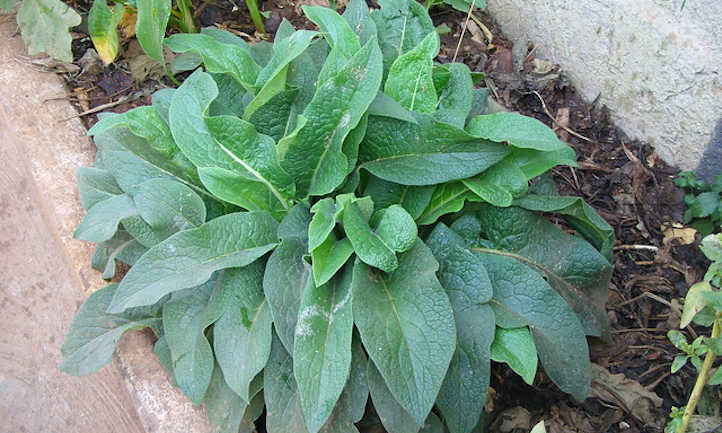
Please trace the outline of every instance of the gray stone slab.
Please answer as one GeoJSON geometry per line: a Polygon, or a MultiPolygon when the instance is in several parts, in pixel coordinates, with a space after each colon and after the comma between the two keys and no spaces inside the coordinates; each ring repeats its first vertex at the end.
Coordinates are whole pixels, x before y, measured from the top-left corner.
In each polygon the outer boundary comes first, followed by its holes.
{"type": "Polygon", "coordinates": [[[653,145],[663,160],[684,169],[694,169],[714,136],[715,127],[722,117],[722,77],[719,72],[722,61],[722,0],[687,0],[683,10],[681,0],[487,0],[488,10],[499,23],[505,35],[514,41],[535,43],[537,56],[560,64],[585,99],[591,101],[599,96],[601,102],[610,108],[614,121],[631,137],[641,139],[653,145]]]}
{"type": "Polygon", "coordinates": [[[211,432],[201,408],[193,406],[178,389],[172,387],[166,374],[153,355],[151,337],[141,332],[126,336],[113,363],[94,375],[81,378],[72,377],[58,371],[61,346],[73,315],[87,295],[105,284],[96,271],[89,267],[92,245],[72,239],[72,233],[84,214],[78,199],[74,176],[75,168],[92,163],[94,149],[68,101],[50,99],[68,96],[62,80],[54,74],[41,72],[24,61],[24,47],[13,22],[0,23],[0,235],[0,366],[0,432],[58,433],[115,432],[122,433],[211,432]]]}

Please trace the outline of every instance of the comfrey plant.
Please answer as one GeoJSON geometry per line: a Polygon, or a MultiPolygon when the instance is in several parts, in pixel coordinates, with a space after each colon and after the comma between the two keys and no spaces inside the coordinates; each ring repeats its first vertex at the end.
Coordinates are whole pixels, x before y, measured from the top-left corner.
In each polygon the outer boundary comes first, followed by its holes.
{"type": "Polygon", "coordinates": [[[531,384],[539,360],[549,378],[579,401],[586,397],[591,381],[586,335],[603,336],[608,332],[604,305],[611,268],[612,229],[580,198],[558,196],[548,177],[538,177],[557,164],[575,165],[575,153],[540,122],[514,113],[483,114],[484,92],[473,88],[472,76],[465,64],[434,64],[440,40],[424,7],[411,0],[381,0],[381,8],[370,13],[364,1],[353,0],[342,16],[329,8],[305,7],[305,14],[321,31],[294,30],[289,23],[281,24],[273,44],[248,45],[231,34],[217,30],[171,36],[164,43],[175,52],[192,52],[202,58],[205,70],[195,70],[177,90],[167,89],[155,93],[152,104],[101,119],[91,130],[99,150],[95,165],[78,170],[79,188],[87,214],[75,236],[99,244],[92,265],[110,279],[118,260],[133,266],[120,283],[107,285],[90,296],[75,317],[63,349],[63,370],[73,375],[91,374],[108,362],[119,338],[127,330],[148,327],[157,335],[156,353],[177,385],[196,404],[205,404],[210,420],[225,432],[249,431],[265,407],[266,430],[271,433],[353,432],[371,405],[389,432],[441,431],[468,433],[478,425],[488,390],[491,360],[505,362],[531,384]],[[543,217],[548,212],[560,213],[581,237],[573,236],[543,217]]]}

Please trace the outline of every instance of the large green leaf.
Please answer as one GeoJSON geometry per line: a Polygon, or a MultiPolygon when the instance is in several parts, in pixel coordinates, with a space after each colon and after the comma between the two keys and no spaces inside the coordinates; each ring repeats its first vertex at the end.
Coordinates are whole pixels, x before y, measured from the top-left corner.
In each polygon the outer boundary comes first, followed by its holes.
{"type": "MultiPolygon", "coordinates": [[[[541,362],[547,374],[562,390],[571,394],[580,401],[586,397],[591,381],[591,374],[587,344],[582,323],[564,299],[547,282],[529,260],[520,255],[508,253],[502,250],[473,247],[474,242],[479,242],[478,227],[487,228],[488,218],[481,218],[481,224],[476,226],[477,234],[470,228],[474,226],[466,223],[463,230],[456,227],[459,237],[442,223],[437,224],[429,242],[444,240],[446,244],[456,243],[457,247],[472,245],[466,249],[476,256],[487,272],[493,289],[493,296],[490,302],[495,314],[497,325],[503,328],[515,328],[527,326],[531,329],[541,362]]],[[[509,215],[507,210],[499,210],[508,215],[496,215],[505,225],[520,229],[518,225],[523,223],[509,215]]],[[[507,233],[507,240],[515,237],[513,233],[507,233]]]]}
{"type": "Polygon", "coordinates": [[[168,293],[201,284],[208,280],[213,272],[224,268],[244,266],[254,261],[275,247],[277,224],[269,214],[261,212],[243,212],[224,215],[208,222],[197,228],[177,233],[149,250],[131,269],[120,284],[109,310],[111,312],[120,312],[130,307],[152,304],[168,293]]]}
{"type": "Polygon", "coordinates": [[[119,195],[123,193],[119,186],[110,172],[104,169],[93,167],[79,167],[76,171],[76,175],[81,203],[84,209],[90,209],[93,205],[110,198],[115,195],[119,195]]]}
{"type": "Polygon", "coordinates": [[[345,59],[350,59],[361,47],[359,39],[350,26],[348,22],[341,17],[336,11],[326,7],[313,7],[304,5],[303,8],[304,15],[311,21],[318,25],[324,37],[327,41],[332,50],[338,49],[345,59]]]}
{"type": "Polygon", "coordinates": [[[433,115],[435,119],[441,122],[449,124],[463,129],[465,125],[466,119],[472,108],[474,90],[470,71],[468,67],[461,63],[453,63],[446,65],[450,71],[450,78],[439,99],[439,108],[433,115]]]}
{"type": "Polygon", "coordinates": [[[222,315],[214,326],[214,350],[216,358],[230,388],[245,401],[249,401],[253,397],[249,390],[252,381],[266,364],[271,350],[272,330],[272,320],[270,308],[263,294],[263,279],[264,263],[257,261],[245,267],[225,270],[218,283],[224,292],[223,297],[226,307],[222,315]]]}
{"type": "Polygon", "coordinates": [[[125,231],[120,230],[112,238],[97,245],[91,260],[91,266],[95,269],[102,273],[102,278],[108,280],[115,276],[116,268],[116,259],[122,254],[125,249],[132,249],[136,247],[137,241],[125,231]]]}
{"type": "Polygon", "coordinates": [[[216,433],[238,433],[244,415],[248,409],[248,404],[237,395],[227,384],[220,367],[216,365],[214,366],[210,383],[203,401],[209,421],[216,426],[216,433]]]}
{"type": "Polygon", "coordinates": [[[309,195],[321,195],[331,192],[342,183],[348,172],[348,160],[341,150],[344,140],[350,131],[358,124],[377,92],[381,81],[381,54],[375,40],[371,40],[353,56],[339,73],[319,87],[312,100],[304,112],[304,116],[307,120],[294,139],[289,144],[282,157],[281,164],[296,181],[298,198],[309,195]]]}
{"type": "Polygon", "coordinates": [[[418,225],[429,225],[435,223],[440,216],[449,213],[456,212],[462,209],[465,202],[471,193],[467,187],[461,182],[449,182],[436,187],[427,207],[417,219],[418,225]]]}
{"type": "Polygon", "coordinates": [[[218,146],[236,164],[234,167],[235,171],[266,186],[281,204],[288,205],[285,197],[292,196],[294,191],[292,179],[281,167],[278,161],[274,142],[272,138],[258,133],[252,124],[236,117],[230,116],[207,117],[206,123],[218,146]]]}
{"type": "Polygon", "coordinates": [[[309,433],[315,433],[325,424],[341,394],[349,376],[353,322],[351,306],[351,282],[353,267],[348,265],[339,275],[328,283],[318,287],[314,284],[308,284],[302,296],[295,333],[293,355],[294,375],[298,385],[301,404],[309,433]]]}
{"type": "Polygon", "coordinates": [[[440,224],[432,233],[427,242],[439,264],[438,278],[449,297],[454,312],[457,334],[457,344],[456,349],[437,399],[437,405],[441,412],[451,433],[469,433],[477,425],[485,403],[490,374],[490,346],[494,338],[495,319],[493,311],[487,304],[491,298],[493,291],[491,282],[481,259],[462,245],[460,237],[440,224]]]}
{"type": "Polygon", "coordinates": [[[136,0],[137,11],[136,32],[136,36],[141,46],[147,55],[156,60],[162,63],[164,62],[163,45],[163,41],[171,12],[172,0],[136,0]]]}
{"type": "Polygon", "coordinates": [[[420,423],[409,414],[398,402],[388,388],[384,379],[374,364],[369,360],[367,374],[371,399],[375,409],[385,429],[389,433],[417,433],[421,428],[420,423]]]}
{"type": "Polygon", "coordinates": [[[157,108],[153,106],[141,106],[119,114],[108,115],[103,117],[88,131],[88,135],[92,136],[101,134],[111,128],[119,126],[127,127],[135,135],[146,139],[153,148],[162,154],[172,157],[178,149],[174,142],[169,128],[166,121],[162,117],[157,108]]]}
{"type": "Polygon", "coordinates": [[[22,38],[28,48],[29,54],[33,55],[44,52],[56,59],[66,62],[72,62],[73,58],[71,47],[72,38],[68,29],[81,24],[81,16],[72,8],[60,0],[23,0],[17,15],[17,22],[21,32],[22,38]]]}
{"type": "Polygon", "coordinates": [[[497,142],[507,142],[511,145],[520,148],[544,151],[552,151],[564,148],[568,146],[558,139],[555,133],[547,126],[538,120],[512,112],[500,112],[491,114],[478,116],[470,120],[467,129],[471,134],[497,142]]]}
{"type": "Polygon", "coordinates": [[[568,234],[541,216],[516,207],[501,209],[485,205],[478,214],[486,239],[488,239],[487,250],[493,250],[494,254],[512,258],[539,272],[545,276],[548,282],[566,301],[578,315],[588,335],[601,336],[608,336],[609,326],[605,308],[608,286],[611,276],[612,266],[594,247],[582,239],[568,234]]]}
{"type": "Polygon", "coordinates": [[[275,332],[274,334],[270,357],[264,372],[264,395],[266,403],[266,432],[271,433],[308,433],[301,406],[298,388],[293,373],[293,359],[284,348],[275,332]]]}
{"type": "Polygon", "coordinates": [[[208,199],[217,200],[211,196],[202,188],[195,169],[182,153],[178,152],[172,157],[159,152],[152,147],[146,140],[133,134],[127,128],[117,127],[108,130],[96,136],[94,140],[99,152],[98,157],[102,162],[104,167],[111,173],[122,190],[132,195],[136,193],[141,184],[151,179],[158,178],[167,178],[177,180],[187,185],[208,199]]]}
{"type": "Polygon", "coordinates": [[[493,253],[481,252],[487,270],[491,278],[494,289],[492,304],[500,327],[516,327],[520,322],[529,325],[535,340],[540,360],[548,376],[564,391],[571,394],[579,401],[583,401],[587,396],[591,380],[591,374],[588,349],[583,327],[576,316],[563,299],[537,272],[513,258],[493,253]]]}
{"type": "Polygon", "coordinates": [[[209,73],[228,73],[245,88],[250,91],[256,90],[254,86],[261,68],[253,59],[249,51],[236,44],[223,43],[206,34],[179,33],[166,39],[165,43],[172,51],[180,53],[193,52],[201,56],[206,69],[209,73]]]}
{"type": "Polygon", "coordinates": [[[322,285],[328,282],[350,258],[354,251],[353,245],[349,239],[345,238],[339,241],[332,232],[322,244],[312,251],[312,264],[314,279],[316,285],[322,285]]]}
{"type": "Polygon", "coordinates": [[[203,200],[191,189],[183,184],[173,180],[165,179],[152,179],[141,184],[138,192],[133,199],[139,214],[162,241],[178,231],[199,227],[206,221],[206,209],[203,200]]]}
{"type": "Polygon", "coordinates": [[[267,65],[260,71],[256,80],[256,87],[260,89],[253,100],[249,103],[244,112],[244,119],[250,120],[256,111],[285,89],[289,64],[298,57],[306,50],[318,33],[306,30],[297,30],[288,37],[276,40],[273,46],[273,54],[267,65]]]}
{"type": "Polygon", "coordinates": [[[348,4],[342,15],[352,29],[359,37],[360,43],[364,44],[369,40],[377,36],[377,29],[375,23],[371,18],[369,8],[365,0],[351,0],[348,4]]]}
{"type": "Polygon", "coordinates": [[[384,88],[384,93],[400,103],[404,108],[414,111],[426,113],[433,113],[436,109],[438,100],[432,77],[433,58],[439,50],[439,36],[435,31],[427,35],[416,47],[398,57],[391,66],[384,88]]]}
{"type": "Polygon", "coordinates": [[[126,331],[148,327],[158,327],[161,319],[154,317],[129,317],[125,315],[110,314],[106,312],[117,289],[117,284],[110,284],[91,294],[74,317],[62,348],[63,361],[60,366],[60,370],[75,376],[87,375],[95,372],[110,362],[114,350],[121,337],[126,331]]]}
{"type": "Polygon", "coordinates": [[[119,48],[118,31],[117,26],[124,12],[124,6],[120,4],[111,9],[107,5],[106,0],[96,0],[93,4],[88,15],[88,32],[99,56],[107,64],[112,63],[118,55],[119,48]]]}
{"type": "MultiPolygon", "coordinates": [[[[383,54],[384,71],[387,72],[397,57],[417,46],[429,33],[435,33],[435,27],[425,8],[415,1],[403,0],[379,0],[380,9],[375,10],[371,13],[371,17],[375,23],[378,30],[379,40],[379,45],[383,54]]],[[[436,57],[436,52],[432,57],[436,57]]]]}
{"type": "Polygon", "coordinates": [[[353,283],[353,307],[354,319],[370,357],[384,378],[392,394],[419,425],[423,424],[436,398],[455,348],[456,340],[453,312],[447,296],[436,278],[437,263],[428,247],[419,240],[410,250],[399,255],[399,266],[393,273],[385,274],[375,271],[359,261],[355,265],[353,283]]]}
{"type": "Polygon", "coordinates": [[[299,204],[290,210],[279,226],[278,233],[281,243],[270,256],[266,265],[263,284],[264,292],[272,311],[274,326],[281,342],[287,351],[293,352],[294,337],[302,295],[308,284],[314,284],[311,275],[311,267],[303,258],[308,252],[308,242],[307,238],[310,215],[307,208],[299,204]]]}
{"type": "Polygon", "coordinates": [[[365,263],[369,265],[387,272],[391,272],[398,267],[398,261],[394,250],[370,228],[367,221],[356,203],[351,203],[345,207],[343,214],[343,222],[344,230],[349,239],[358,258],[365,263]]]}
{"type": "Polygon", "coordinates": [[[190,294],[179,299],[172,299],[163,306],[163,322],[164,336],[170,351],[175,380],[178,386],[193,403],[198,404],[202,402],[210,383],[214,365],[214,359],[212,349],[205,335],[205,329],[212,323],[214,318],[209,318],[211,308],[209,302],[210,290],[214,287],[213,283],[193,289],[190,294]]]}
{"type": "Polygon", "coordinates": [[[514,205],[530,210],[545,212],[555,212],[567,216],[569,224],[579,231],[586,239],[594,245],[607,260],[611,262],[611,255],[614,242],[614,229],[588,204],[581,197],[565,196],[556,196],[529,194],[515,201],[514,205]]]}
{"type": "Polygon", "coordinates": [[[496,328],[495,335],[491,348],[491,357],[494,361],[507,363],[511,369],[521,376],[526,383],[530,385],[532,384],[536,374],[538,357],[536,347],[531,333],[527,327],[511,328],[513,329],[496,328]]]}
{"type": "Polygon", "coordinates": [[[352,352],[351,365],[348,379],[341,395],[329,418],[319,432],[326,433],[359,433],[353,424],[360,421],[363,417],[365,411],[369,393],[369,386],[367,376],[367,369],[368,361],[359,337],[355,334],[353,338],[351,352],[352,352]]]}
{"type": "Polygon", "coordinates": [[[137,214],[138,212],[132,198],[126,194],[113,196],[94,205],[89,209],[86,215],[74,232],[74,238],[97,243],[110,239],[117,232],[119,222],[125,218],[137,214]]]}
{"type": "Polygon", "coordinates": [[[383,209],[395,204],[401,205],[414,219],[418,219],[430,203],[435,186],[414,186],[402,185],[387,181],[370,175],[363,194],[372,198],[376,210],[383,209]]]}
{"type": "Polygon", "coordinates": [[[504,158],[509,152],[508,148],[502,144],[490,142],[473,136],[460,129],[434,120],[431,116],[415,113],[418,124],[410,123],[387,117],[370,116],[367,134],[361,146],[359,158],[363,168],[380,178],[400,184],[411,185],[432,185],[473,176],[483,171],[504,158]]]}

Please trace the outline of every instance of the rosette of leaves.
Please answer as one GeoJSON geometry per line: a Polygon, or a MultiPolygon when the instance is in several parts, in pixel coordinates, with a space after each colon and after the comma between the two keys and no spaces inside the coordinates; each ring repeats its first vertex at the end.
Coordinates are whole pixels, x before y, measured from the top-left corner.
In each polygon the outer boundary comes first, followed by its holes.
{"type": "Polygon", "coordinates": [[[440,41],[425,10],[409,0],[381,0],[381,8],[370,13],[364,1],[353,0],[342,16],[329,8],[307,7],[303,10],[321,31],[295,30],[284,21],[272,44],[250,45],[219,29],[171,36],[164,44],[178,53],[193,53],[204,61],[178,88],[156,92],[151,105],[103,118],[91,129],[99,152],[94,166],[78,170],[81,197],[88,212],[75,237],[98,243],[93,265],[110,279],[119,260],[132,266],[123,279],[92,294],[76,315],[64,346],[62,370],[77,375],[92,373],[107,362],[124,331],[148,326],[157,334],[156,353],[175,382],[194,403],[205,404],[211,421],[222,431],[249,431],[264,408],[267,432],[354,432],[363,416],[377,417],[389,433],[429,431],[468,433],[479,424],[489,383],[491,360],[505,363],[531,383],[539,361],[550,379],[578,400],[585,399],[591,380],[586,335],[604,336],[607,329],[603,307],[610,274],[611,228],[579,198],[558,196],[549,178],[539,177],[557,164],[574,165],[574,152],[540,122],[513,113],[481,114],[485,92],[474,88],[470,71],[462,64],[435,64],[440,41]],[[560,214],[582,237],[572,235],[546,218],[547,213],[560,214]]]}

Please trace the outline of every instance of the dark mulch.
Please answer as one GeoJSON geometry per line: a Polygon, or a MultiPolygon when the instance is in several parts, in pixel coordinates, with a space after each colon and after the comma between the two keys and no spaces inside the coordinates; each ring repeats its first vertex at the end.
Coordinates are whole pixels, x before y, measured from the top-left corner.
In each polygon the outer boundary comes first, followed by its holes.
{"type": "MultiPolygon", "coordinates": [[[[478,25],[466,34],[458,52],[457,60],[486,75],[485,84],[501,105],[538,119],[555,128],[561,137],[578,151],[579,168],[560,168],[553,171],[562,194],[582,196],[616,229],[617,245],[613,260],[615,270],[609,293],[608,312],[613,328],[611,342],[592,341],[592,360],[613,373],[622,373],[663,399],[662,407],[649,410],[654,423],[634,415],[629,402],[589,398],[581,405],[556,389],[541,373],[532,388],[501,365],[495,365],[492,376],[492,390],[488,405],[491,431],[510,432],[528,431],[528,424],[545,418],[549,432],[661,432],[671,405],[682,406],[694,382],[695,372],[689,365],[674,375],[669,374],[671,361],[677,350],[666,340],[666,332],[679,324],[679,298],[684,296],[689,285],[700,278],[707,264],[695,245],[681,245],[678,240],[664,241],[664,230],[670,223],[682,221],[684,193],[671,182],[678,170],[662,162],[647,143],[628,139],[611,121],[607,107],[582,100],[565,75],[563,68],[538,58],[533,47],[513,47],[487,14],[475,13],[493,34],[493,43],[485,41],[478,25]],[[504,420],[526,418],[530,421],[519,425],[504,420]]],[[[119,112],[149,102],[150,91],[172,84],[164,77],[136,83],[128,71],[129,58],[121,56],[120,60],[96,73],[67,76],[72,95],[86,99],[77,101],[80,112],[130,96],[132,100],[108,109],[119,112]]],[[[243,2],[200,1],[196,10],[198,21],[204,26],[213,25],[252,35],[254,31],[243,2]]],[[[466,14],[446,9],[434,9],[431,14],[437,24],[446,24],[452,31],[443,35],[440,62],[453,60],[466,14]]],[[[311,24],[299,15],[296,4],[282,0],[262,3],[262,9],[269,11],[268,30],[274,32],[283,17],[299,27],[313,28],[311,24]]],[[[91,45],[87,39],[76,39],[74,46],[75,58],[80,58],[91,45]]],[[[83,117],[89,126],[96,120],[93,114],[83,117]]]]}

